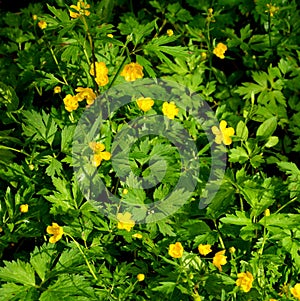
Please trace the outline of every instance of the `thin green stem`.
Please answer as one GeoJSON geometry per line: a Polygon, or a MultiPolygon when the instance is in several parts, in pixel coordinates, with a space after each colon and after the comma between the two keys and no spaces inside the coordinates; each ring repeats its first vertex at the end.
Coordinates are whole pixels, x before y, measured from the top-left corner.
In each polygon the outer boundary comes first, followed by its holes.
{"type": "Polygon", "coordinates": [[[89,262],[80,245],[70,234],[64,233],[72,239],[78,249],[82,255],[90,271],[90,272],[96,281],[97,279],[98,281],[98,277],[95,274],[89,262]]]}
{"type": "Polygon", "coordinates": [[[50,44],[49,47],[49,48],[53,59],[59,71],[61,76],[62,76],[64,83],[64,84],[69,85],[66,78],[61,69],[55,54],[50,44]]]}

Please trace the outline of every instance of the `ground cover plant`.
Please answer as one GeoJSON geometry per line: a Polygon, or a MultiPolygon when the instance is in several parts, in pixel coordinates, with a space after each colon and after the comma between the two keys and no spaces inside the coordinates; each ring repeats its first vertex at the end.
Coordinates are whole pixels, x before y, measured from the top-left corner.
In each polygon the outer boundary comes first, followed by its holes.
{"type": "Polygon", "coordinates": [[[0,300],[183,300],[250,300],[275,301],[300,300],[300,224],[299,205],[300,183],[299,155],[300,147],[300,49],[299,45],[300,23],[299,5],[296,0],[155,1],[130,1],[126,0],[78,1],[53,0],[28,3],[10,3],[3,1],[0,11],[0,105],[1,109],[0,152],[0,300]]]}

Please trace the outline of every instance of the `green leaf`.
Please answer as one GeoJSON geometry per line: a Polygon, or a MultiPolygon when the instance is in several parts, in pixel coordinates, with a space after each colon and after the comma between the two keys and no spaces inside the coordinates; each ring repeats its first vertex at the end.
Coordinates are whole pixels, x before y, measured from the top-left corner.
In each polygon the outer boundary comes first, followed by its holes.
{"type": "Polygon", "coordinates": [[[136,55],[136,62],[143,66],[145,70],[149,75],[150,77],[155,78],[156,78],[156,74],[154,70],[153,71],[152,63],[148,60],[143,57],[144,56],[136,55]]]}
{"type": "Polygon", "coordinates": [[[59,176],[62,170],[62,166],[61,162],[60,162],[56,159],[52,157],[50,163],[51,164],[47,167],[46,172],[47,175],[52,177],[53,175],[54,177],[55,173],[59,176]]]}
{"type": "Polygon", "coordinates": [[[75,125],[70,125],[72,126],[66,126],[62,129],[61,134],[61,151],[64,153],[70,153],[70,149],[72,144],[73,137],[76,127],[75,125]]]}
{"type": "Polygon", "coordinates": [[[54,249],[53,245],[48,244],[50,245],[42,246],[40,249],[36,246],[30,258],[30,262],[32,266],[35,270],[38,275],[44,283],[46,274],[50,272],[52,264],[52,257],[54,250],[54,249]]]}
{"type": "Polygon", "coordinates": [[[247,127],[245,123],[244,123],[241,119],[237,125],[236,130],[236,136],[240,138],[244,141],[247,140],[249,132],[247,127]]]}
{"type": "Polygon", "coordinates": [[[250,218],[246,216],[246,212],[236,211],[236,215],[230,214],[226,214],[226,217],[221,218],[220,220],[222,223],[229,224],[244,226],[245,225],[252,225],[252,222],[250,218]]]}
{"type": "Polygon", "coordinates": [[[279,140],[280,139],[276,136],[270,136],[267,141],[265,145],[265,147],[271,148],[272,147],[278,144],[279,140]]]}
{"type": "Polygon", "coordinates": [[[23,114],[25,118],[25,126],[23,123],[22,125],[24,133],[26,136],[33,137],[33,141],[38,141],[43,140],[43,141],[52,145],[56,131],[57,131],[57,126],[52,118],[47,114],[43,111],[42,110],[42,114],[37,113],[39,112],[33,111],[23,111],[23,114]]]}
{"type": "Polygon", "coordinates": [[[19,99],[15,91],[12,87],[8,86],[1,82],[0,83],[0,105],[3,104],[6,106],[8,111],[13,111],[17,109],[19,103],[19,99]]]}
{"type": "Polygon", "coordinates": [[[267,139],[273,134],[277,127],[277,118],[275,117],[271,117],[263,122],[259,127],[257,130],[256,135],[259,138],[263,139],[267,139]]]}
{"type": "Polygon", "coordinates": [[[48,287],[48,289],[42,293],[39,300],[42,301],[51,301],[55,300],[74,301],[74,300],[83,301],[98,300],[95,295],[94,290],[90,285],[90,281],[88,281],[85,277],[81,275],[64,274],[60,275],[56,281],[48,287]]]}
{"type": "Polygon", "coordinates": [[[158,286],[152,289],[154,291],[158,291],[163,293],[167,295],[172,294],[177,285],[175,282],[159,282],[160,284],[160,286],[158,286]]]}
{"type": "Polygon", "coordinates": [[[38,298],[37,294],[34,297],[28,298],[32,288],[36,293],[37,293],[36,289],[32,287],[30,287],[23,285],[18,285],[14,283],[5,283],[1,285],[0,290],[0,301],[10,301],[21,300],[23,301],[38,300],[38,298]]]}
{"type": "Polygon", "coordinates": [[[176,234],[171,230],[173,230],[172,226],[171,226],[165,222],[167,221],[165,220],[161,220],[157,221],[157,223],[159,230],[161,233],[161,234],[165,236],[165,235],[172,236],[176,236],[176,234]]]}
{"type": "Polygon", "coordinates": [[[9,261],[4,261],[5,267],[1,267],[0,270],[0,279],[4,280],[5,281],[19,283],[26,285],[33,286],[35,286],[35,277],[34,270],[30,264],[28,263],[23,262],[18,259],[17,261],[7,262],[9,261]]]}
{"type": "Polygon", "coordinates": [[[249,158],[249,156],[247,152],[243,147],[237,146],[237,147],[230,150],[229,155],[229,162],[237,162],[241,164],[246,162],[249,158]]]}

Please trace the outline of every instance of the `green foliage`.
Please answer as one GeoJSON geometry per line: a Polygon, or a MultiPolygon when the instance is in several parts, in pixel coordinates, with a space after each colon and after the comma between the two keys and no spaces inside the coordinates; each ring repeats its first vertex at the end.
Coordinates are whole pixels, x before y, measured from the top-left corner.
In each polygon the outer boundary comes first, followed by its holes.
{"type": "Polygon", "coordinates": [[[0,121],[0,300],[121,300],[227,301],[248,300],[296,300],[291,288],[299,283],[300,259],[300,215],[299,205],[300,185],[299,152],[300,148],[299,59],[300,9],[297,1],[268,0],[186,1],[146,1],[108,0],[85,2],[53,0],[25,5],[8,10],[6,2],[0,12],[0,121]],[[245,292],[237,280],[244,272],[250,272],[254,278],[250,291],[245,292]],[[164,102],[174,102],[178,109],[173,120],[163,109],[164,102]],[[137,101],[141,96],[152,98],[154,103],[145,111],[137,101]],[[129,82],[127,69],[129,63],[137,63],[140,69],[134,71],[129,82]],[[179,241],[182,247],[177,257],[172,252],[172,245],[179,241]],[[225,257],[220,265],[215,264],[223,249],[225,257]],[[204,255],[200,245],[208,245],[212,249],[204,255]],[[216,121],[227,121],[226,130],[216,121]],[[131,216],[127,221],[121,220],[120,215],[131,216]],[[197,166],[197,174],[189,172],[197,166]]]}

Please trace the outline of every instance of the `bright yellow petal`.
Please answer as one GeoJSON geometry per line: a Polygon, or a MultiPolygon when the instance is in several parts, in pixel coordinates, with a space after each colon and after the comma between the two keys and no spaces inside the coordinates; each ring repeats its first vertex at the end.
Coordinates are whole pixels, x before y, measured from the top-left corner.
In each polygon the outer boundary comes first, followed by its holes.
{"type": "Polygon", "coordinates": [[[111,156],[111,153],[107,152],[103,152],[101,153],[102,159],[106,160],[110,160],[111,156]]]}
{"type": "Polygon", "coordinates": [[[223,143],[226,145],[230,145],[232,143],[232,139],[228,136],[224,136],[223,139],[223,143]]]}
{"type": "Polygon", "coordinates": [[[224,120],[223,119],[220,123],[220,129],[222,133],[225,129],[227,125],[227,122],[224,120]]]}

